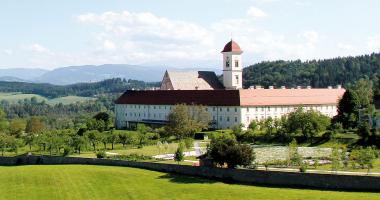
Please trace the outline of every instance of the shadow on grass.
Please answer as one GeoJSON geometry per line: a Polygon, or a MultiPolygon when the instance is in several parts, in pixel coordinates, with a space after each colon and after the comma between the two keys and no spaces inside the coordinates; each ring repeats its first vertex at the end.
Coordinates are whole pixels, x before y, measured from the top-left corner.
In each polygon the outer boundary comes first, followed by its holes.
{"type": "Polygon", "coordinates": [[[169,181],[174,183],[191,184],[210,184],[215,183],[218,181],[206,179],[198,177],[188,176],[181,175],[169,173],[164,175],[163,175],[157,178],[162,179],[169,179],[169,181]]]}
{"type": "Polygon", "coordinates": [[[185,175],[181,175],[173,173],[168,173],[157,178],[160,179],[169,179],[170,182],[182,184],[206,184],[223,183],[231,185],[249,186],[256,187],[267,188],[288,189],[292,189],[305,190],[327,192],[325,191],[336,192],[345,192],[358,193],[356,192],[365,193],[379,193],[379,191],[369,190],[342,189],[338,189],[329,188],[331,189],[315,187],[311,187],[299,185],[284,185],[270,184],[248,183],[244,183],[235,181],[228,179],[211,178],[199,177],[189,176],[185,175]]]}

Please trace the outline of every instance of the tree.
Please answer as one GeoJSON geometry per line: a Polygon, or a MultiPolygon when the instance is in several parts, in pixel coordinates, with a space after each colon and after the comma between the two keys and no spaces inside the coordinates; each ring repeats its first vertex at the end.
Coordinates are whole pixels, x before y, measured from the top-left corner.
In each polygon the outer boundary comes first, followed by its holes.
{"type": "Polygon", "coordinates": [[[45,126],[44,125],[38,117],[31,117],[27,122],[25,130],[26,134],[25,139],[25,141],[29,146],[30,151],[31,149],[34,138],[36,135],[36,134],[40,133],[44,130],[45,126]]]}
{"type": "Polygon", "coordinates": [[[6,130],[8,127],[8,121],[6,119],[6,114],[2,109],[0,106],[0,131],[6,131],[6,130]]]}
{"type": "Polygon", "coordinates": [[[119,140],[120,142],[123,146],[124,149],[127,144],[135,144],[138,138],[137,137],[135,133],[133,132],[122,132],[117,136],[119,136],[119,140]]]}
{"type": "Polygon", "coordinates": [[[24,120],[17,118],[10,120],[9,128],[10,134],[15,136],[17,137],[21,137],[22,134],[26,127],[26,124],[24,120]]]}
{"type": "Polygon", "coordinates": [[[249,125],[249,126],[247,127],[253,131],[255,131],[256,130],[258,125],[257,124],[256,120],[252,120],[249,125]]]}
{"type": "Polygon", "coordinates": [[[102,126],[103,130],[108,130],[110,121],[110,115],[108,113],[104,112],[100,112],[96,114],[93,118],[98,121],[102,121],[105,123],[102,123],[103,127],[102,126]]]}
{"type": "Polygon", "coordinates": [[[336,172],[339,169],[341,161],[342,156],[341,155],[339,147],[337,144],[334,144],[332,148],[331,159],[331,170],[336,172]]]}
{"type": "Polygon", "coordinates": [[[163,146],[162,142],[161,141],[157,141],[156,146],[158,150],[158,154],[161,154],[161,150],[163,146]]]}
{"type": "Polygon", "coordinates": [[[114,144],[117,142],[118,138],[118,134],[116,133],[112,130],[111,130],[109,135],[108,133],[108,142],[111,143],[111,148],[113,151],[114,147],[114,144]]]}
{"type": "Polygon", "coordinates": [[[288,153],[288,166],[300,166],[302,161],[302,159],[298,152],[298,146],[297,141],[293,138],[292,142],[290,144],[289,142],[288,153]]]}
{"type": "Polygon", "coordinates": [[[87,139],[86,136],[84,136],[74,135],[72,138],[72,142],[71,146],[76,150],[77,150],[80,155],[81,153],[81,149],[82,151],[83,147],[84,149],[87,143],[87,139]]]}
{"type": "Polygon", "coordinates": [[[364,146],[380,145],[380,136],[379,132],[375,129],[371,129],[370,125],[367,122],[363,122],[359,124],[357,131],[357,133],[360,137],[359,143],[364,146]]]}
{"type": "Polygon", "coordinates": [[[86,124],[87,130],[99,130],[97,131],[102,132],[107,129],[107,127],[106,122],[105,122],[102,120],[97,120],[94,118],[90,118],[92,119],[87,120],[86,124]]]}
{"type": "Polygon", "coordinates": [[[96,150],[97,145],[100,141],[101,139],[101,135],[99,131],[95,130],[90,130],[92,131],[88,131],[86,134],[89,141],[92,144],[93,148],[94,153],[96,150]]]}
{"type": "Polygon", "coordinates": [[[233,137],[226,137],[223,136],[212,139],[207,153],[214,161],[216,163],[222,166],[226,163],[228,168],[233,168],[238,165],[247,166],[251,164],[255,159],[253,151],[251,147],[247,145],[243,145],[238,143],[233,137]]]}
{"type": "Polygon", "coordinates": [[[177,161],[178,165],[179,163],[180,162],[184,160],[183,146],[181,145],[179,145],[174,155],[174,160],[177,161]]]}
{"type": "Polygon", "coordinates": [[[143,146],[146,142],[147,138],[147,134],[150,130],[151,131],[150,127],[149,127],[144,124],[139,124],[141,123],[137,124],[137,126],[136,130],[138,133],[138,137],[139,147],[143,147],[143,146]]]}
{"type": "Polygon", "coordinates": [[[4,155],[5,149],[7,148],[8,142],[8,137],[5,133],[1,132],[0,133],[0,146],[2,154],[3,157],[4,155]]]}
{"type": "Polygon", "coordinates": [[[313,137],[318,133],[325,130],[330,124],[330,119],[326,116],[317,111],[311,110],[309,110],[305,112],[303,108],[301,107],[296,110],[296,111],[289,113],[288,117],[286,121],[283,125],[286,130],[287,131],[291,133],[301,133],[305,138],[309,139],[313,137]]]}
{"type": "Polygon", "coordinates": [[[194,105],[190,107],[184,104],[179,104],[174,106],[168,117],[169,124],[165,128],[168,133],[177,137],[178,139],[182,139],[188,137],[192,137],[197,132],[203,129],[207,128],[210,121],[209,115],[208,114],[203,106],[196,106],[194,105]]]}
{"type": "Polygon", "coordinates": [[[338,105],[338,113],[336,117],[334,119],[335,122],[339,122],[342,123],[343,127],[347,129],[348,128],[356,128],[358,124],[359,114],[360,104],[360,100],[358,96],[354,91],[348,90],[344,93],[344,94],[338,105]]]}
{"type": "Polygon", "coordinates": [[[373,87],[373,82],[366,77],[365,79],[360,79],[354,83],[350,89],[357,94],[358,98],[358,103],[359,101],[360,108],[368,108],[368,106],[372,103],[374,94],[373,87]]]}
{"type": "Polygon", "coordinates": [[[360,165],[363,170],[366,166],[367,170],[367,173],[369,173],[371,168],[373,167],[373,163],[375,158],[376,158],[376,149],[371,147],[368,147],[364,148],[360,147],[359,149],[356,149],[351,152],[350,156],[350,160],[351,160],[360,165]]]}

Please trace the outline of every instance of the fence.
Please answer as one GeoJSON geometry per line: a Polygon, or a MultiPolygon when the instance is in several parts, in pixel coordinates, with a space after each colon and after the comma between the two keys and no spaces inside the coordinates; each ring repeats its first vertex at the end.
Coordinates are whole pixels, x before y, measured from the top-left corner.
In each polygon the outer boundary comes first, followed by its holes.
{"type": "Polygon", "coordinates": [[[176,173],[186,175],[197,176],[224,181],[248,184],[273,185],[284,187],[301,187],[327,189],[350,190],[354,190],[375,191],[380,192],[380,177],[370,176],[343,175],[329,174],[321,174],[273,171],[252,170],[238,169],[229,169],[202,167],[185,166],[181,165],[155,163],[147,162],[140,162],[117,160],[85,158],[67,157],[41,156],[19,156],[15,157],[0,157],[0,165],[5,165],[9,166],[14,165],[29,165],[44,164],[48,165],[65,164],[81,164],[96,165],[119,166],[132,167],[158,171],[163,172],[176,173]]]}

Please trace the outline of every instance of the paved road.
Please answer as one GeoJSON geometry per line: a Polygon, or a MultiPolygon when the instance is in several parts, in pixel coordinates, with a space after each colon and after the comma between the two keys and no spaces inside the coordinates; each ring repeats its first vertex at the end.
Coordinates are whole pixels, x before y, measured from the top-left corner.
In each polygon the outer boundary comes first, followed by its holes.
{"type": "Polygon", "coordinates": [[[194,144],[194,149],[196,153],[196,156],[199,156],[203,154],[203,151],[202,153],[201,148],[198,141],[195,141],[194,144]]]}

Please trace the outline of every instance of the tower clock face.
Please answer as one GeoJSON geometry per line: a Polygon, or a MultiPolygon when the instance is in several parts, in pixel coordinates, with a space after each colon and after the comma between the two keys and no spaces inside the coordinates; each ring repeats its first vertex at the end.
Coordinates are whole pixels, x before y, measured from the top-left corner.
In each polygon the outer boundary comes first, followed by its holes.
{"type": "Polygon", "coordinates": [[[226,60],[226,67],[228,68],[230,65],[230,59],[227,55],[226,60]]]}

